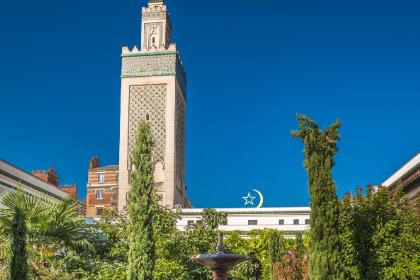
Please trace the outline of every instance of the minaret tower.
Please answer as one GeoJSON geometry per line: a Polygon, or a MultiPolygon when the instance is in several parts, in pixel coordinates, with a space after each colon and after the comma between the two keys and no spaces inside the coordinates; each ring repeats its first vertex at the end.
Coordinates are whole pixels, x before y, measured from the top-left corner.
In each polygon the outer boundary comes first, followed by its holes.
{"type": "Polygon", "coordinates": [[[148,0],[148,7],[142,8],[141,49],[135,47],[131,50],[125,46],[122,50],[121,100],[120,139],[119,178],[119,210],[127,204],[127,194],[130,189],[130,172],[132,168],[130,159],[135,143],[138,125],[143,120],[150,123],[155,144],[153,155],[155,162],[155,172],[154,176],[157,192],[161,199],[160,204],[171,208],[178,207],[188,207],[185,182],[185,130],[186,98],[186,75],[175,44],[171,41],[172,26],[167,8],[163,0],[148,0]]]}

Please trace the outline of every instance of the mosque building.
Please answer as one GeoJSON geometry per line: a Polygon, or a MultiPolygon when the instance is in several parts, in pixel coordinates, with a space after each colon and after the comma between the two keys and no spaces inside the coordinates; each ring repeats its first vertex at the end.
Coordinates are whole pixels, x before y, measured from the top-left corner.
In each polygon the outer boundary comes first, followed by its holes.
{"type": "MultiPolygon", "coordinates": [[[[139,47],[122,47],[120,136],[119,155],[119,165],[101,165],[97,156],[92,158],[89,163],[86,204],[80,203],[80,209],[88,218],[99,219],[105,209],[123,209],[127,203],[127,194],[130,189],[130,174],[132,167],[130,156],[134,148],[138,126],[141,121],[149,122],[155,144],[152,156],[155,162],[154,180],[160,204],[168,208],[180,211],[180,218],[177,225],[179,230],[184,230],[198,221],[202,216],[204,209],[192,208],[188,198],[185,177],[185,155],[187,92],[187,76],[177,47],[172,38],[172,24],[167,6],[164,0],[148,0],[148,6],[142,8],[141,34],[139,47]]],[[[310,223],[310,207],[283,207],[263,208],[263,195],[256,190],[252,190],[259,196],[256,208],[222,208],[214,210],[228,214],[226,223],[220,226],[221,230],[242,232],[245,236],[250,230],[267,228],[281,230],[287,236],[293,237],[295,233],[307,230],[310,223]]],[[[31,174],[5,161],[0,160],[0,197],[7,191],[22,188],[27,194],[50,198],[53,202],[69,198],[77,200],[77,185],[59,185],[56,169],[52,168],[45,170],[36,170],[31,174]]],[[[413,204],[418,201],[420,190],[420,154],[419,153],[380,185],[393,189],[400,184],[403,188],[406,196],[413,204]]],[[[244,204],[254,206],[253,201],[256,197],[248,193],[244,204]]]]}
{"type": "MultiPolygon", "coordinates": [[[[146,121],[150,124],[155,145],[152,157],[155,161],[154,179],[157,193],[163,206],[181,211],[181,218],[178,222],[178,227],[181,231],[199,219],[203,209],[193,209],[187,196],[187,191],[185,181],[185,146],[186,124],[187,86],[186,73],[176,45],[172,39],[172,24],[167,6],[163,0],[148,0],[148,6],[142,8],[141,35],[141,44],[132,48],[122,47],[121,98],[119,165],[114,165],[101,167],[97,157],[91,158],[87,187],[86,216],[92,218],[99,219],[104,209],[123,209],[127,202],[127,194],[130,189],[129,179],[132,168],[130,161],[130,156],[134,148],[138,126],[141,121],[146,121]]],[[[227,222],[223,227],[227,230],[239,230],[244,232],[259,228],[275,228],[289,232],[302,231],[309,226],[309,207],[292,207],[290,208],[244,208],[216,209],[228,214],[227,222]]]]}
{"type": "MultiPolygon", "coordinates": [[[[187,82],[186,73],[177,47],[172,38],[172,24],[167,6],[164,0],[148,0],[148,6],[142,8],[141,34],[140,46],[122,47],[120,136],[119,155],[119,165],[100,167],[98,158],[93,158],[90,163],[87,191],[87,217],[98,219],[104,209],[123,209],[127,203],[127,194],[130,189],[130,173],[132,169],[130,156],[134,148],[138,126],[142,120],[150,124],[155,145],[153,153],[155,164],[154,179],[161,206],[181,210],[181,218],[178,222],[178,227],[181,231],[201,218],[203,210],[192,208],[188,198],[185,180],[185,149],[187,94],[187,82]]],[[[305,231],[309,227],[310,207],[288,207],[262,208],[262,194],[260,194],[260,204],[255,208],[233,208],[215,209],[228,214],[227,223],[220,228],[226,230],[237,230],[245,233],[251,230],[269,228],[281,230],[292,235],[295,231],[305,231]]]]}

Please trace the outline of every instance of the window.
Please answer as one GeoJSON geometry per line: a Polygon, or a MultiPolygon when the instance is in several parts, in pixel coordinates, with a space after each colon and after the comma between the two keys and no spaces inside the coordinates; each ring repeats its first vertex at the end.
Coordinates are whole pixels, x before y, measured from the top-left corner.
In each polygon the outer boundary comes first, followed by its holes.
{"type": "Polygon", "coordinates": [[[280,219],[279,221],[279,225],[284,225],[284,219],[280,219]]]}
{"type": "Polygon", "coordinates": [[[156,38],[154,37],[152,37],[152,43],[155,44],[156,40],[156,38]]]}
{"type": "Polygon", "coordinates": [[[305,219],[305,224],[308,225],[310,224],[310,219],[305,219]]]}
{"type": "Polygon", "coordinates": [[[298,225],[299,224],[299,220],[298,219],[294,219],[293,222],[294,225],[298,225]]]}
{"type": "Polygon", "coordinates": [[[103,200],[104,198],[104,191],[102,190],[96,190],[96,199],[99,200],[103,200]]]}
{"type": "Polygon", "coordinates": [[[104,208],[102,207],[97,207],[96,210],[96,216],[101,216],[103,213],[104,208]]]}
{"type": "Polygon", "coordinates": [[[248,220],[248,225],[258,225],[258,220],[248,220]]]}
{"type": "Polygon", "coordinates": [[[146,121],[149,121],[150,118],[149,114],[146,114],[146,121]]]}
{"type": "Polygon", "coordinates": [[[187,223],[188,226],[190,226],[194,225],[194,220],[188,220],[187,223]]]}
{"type": "Polygon", "coordinates": [[[101,184],[105,183],[105,173],[99,173],[98,176],[98,182],[101,184]]]}

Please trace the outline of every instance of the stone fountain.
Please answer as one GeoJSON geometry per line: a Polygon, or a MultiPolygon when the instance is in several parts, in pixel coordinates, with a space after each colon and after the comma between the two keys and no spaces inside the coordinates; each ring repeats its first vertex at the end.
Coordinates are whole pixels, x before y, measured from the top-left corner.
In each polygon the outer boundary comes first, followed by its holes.
{"type": "Polygon", "coordinates": [[[246,259],[246,257],[241,255],[233,254],[225,254],[224,252],[226,248],[223,242],[223,234],[219,233],[218,239],[217,250],[217,254],[201,254],[191,259],[194,262],[210,268],[213,272],[213,280],[228,280],[228,270],[246,259]]]}

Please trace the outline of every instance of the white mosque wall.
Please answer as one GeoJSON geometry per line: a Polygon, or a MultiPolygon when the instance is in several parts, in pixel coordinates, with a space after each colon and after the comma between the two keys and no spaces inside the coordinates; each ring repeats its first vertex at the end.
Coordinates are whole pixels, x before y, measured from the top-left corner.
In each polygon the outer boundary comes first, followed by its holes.
{"type": "MultiPolygon", "coordinates": [[[[305,232],[309,227],[310,207],[277,207],[275,208],[222,208],[214,209],[217,211],[227,213],[227,224],[219,226],[219,229],[225,231],[239,231],[245,233],[257,229],[274,229],[284,231],[286,235],[293,235],[292,232],[305,232]]],[[[201,216],[204,209],[181,209],[181,217],[177,224],[178,230],[185,231],[188,225],[196,222],[201,219],[201,216]]]]}

